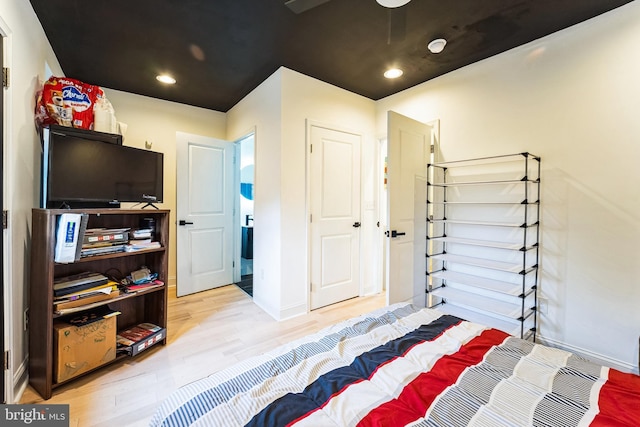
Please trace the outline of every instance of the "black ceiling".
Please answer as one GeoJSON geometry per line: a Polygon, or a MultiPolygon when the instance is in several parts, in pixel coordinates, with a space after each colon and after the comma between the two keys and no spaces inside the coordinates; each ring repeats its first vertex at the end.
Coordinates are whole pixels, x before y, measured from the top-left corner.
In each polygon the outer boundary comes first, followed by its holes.
{"type": "Polygon", "coordinates": [[[630,2],[625,0],[414,0],[400,8],[386,9],[373,0],[289,0],[289,6],[282,0],[30,0],[66,76],[105,87],[225,112],[281,66],[291,69],[375,100],[382,98],[466,65],[483,59],[580,22],[630,2]],[[428,53],[427,44],[431,39],[445,37],[448,42],[444,51],[437,55],[428,53]],[[404,69],[404,75],[396,80],[384,79],[383,70],[394,65],[404,69]],[[161,72],[171,73],[179,81],[173,86],[164,86],[154,79],[161,72]],[[301,13],[292,11],[309,8],[301,13]]]}

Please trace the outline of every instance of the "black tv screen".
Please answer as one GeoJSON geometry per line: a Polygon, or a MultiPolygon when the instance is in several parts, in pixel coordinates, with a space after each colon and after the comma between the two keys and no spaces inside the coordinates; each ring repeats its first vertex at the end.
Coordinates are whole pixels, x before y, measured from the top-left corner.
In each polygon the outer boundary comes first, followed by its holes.
{"type": "Polygon", "coordinates": [[[162,202],[163,196],[163,153],[126,146],[91,138],[91,134],[83,135],[55,131],[51,131],[45,143],[43,163],[43,198],[47,208],[71,207],[76,208],[111,206],[119,206],[119,202],[145,202],[149,203],[162,202]]]}

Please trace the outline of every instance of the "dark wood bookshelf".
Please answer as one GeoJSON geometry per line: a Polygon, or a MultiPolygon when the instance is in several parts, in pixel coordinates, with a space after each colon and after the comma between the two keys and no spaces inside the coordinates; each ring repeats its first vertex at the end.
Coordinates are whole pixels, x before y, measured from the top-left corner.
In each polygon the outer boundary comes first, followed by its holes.
{"type": "MultiPolygon", "coordinates": [[[[121,313],[116,318],[116,330],[122,330],[144,322],[148,322],[166,328],[167,324],[169,221],[169,210],[112,209],[32,209],[31,261],[29,323],[29,381],[33,388],[45,399],[50,399],[54,388],[96,371],[98,367],[61,383],[55,383],[54,368],[56,353],[54,346],[54,320],[67,315],[56,313],[54,309],[53,283],[55,278],[68,276],[87,271],[97,272],[109,276],[116,274],[123,277],[143,266],[158,274],[158,279],[164,282],[164,286],[140,290],[133,293],[123,294],[111,299],[88,305],[86,311],[104,304],[121,313]],[[57,219],[62,213],[85,213],[89,215],[87,228],[139,228],[141,219],[151,217],[155,219],[154,238],[162,247],[131,252],[120,252],[83,258],[73,263],[66,264],[54,262],[57,219]]],[[[130,357],[118,355],[115,360],[106,362],[103,367],[130,357]]],[[[161,344],[166,345],[166,337],[161,344]]]]}

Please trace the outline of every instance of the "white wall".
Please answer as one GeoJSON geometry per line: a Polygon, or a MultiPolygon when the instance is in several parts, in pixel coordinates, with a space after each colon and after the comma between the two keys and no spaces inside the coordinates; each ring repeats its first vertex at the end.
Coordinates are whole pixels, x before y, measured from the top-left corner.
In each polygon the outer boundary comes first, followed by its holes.
{"type": "MultiPolygon", "coordinates": [[[[169,285],[175,285],[176,279],[176,205],[176,132],[183,132],[215,138],[224,139],[226,132],[226,114],[224,113],[110,89],[103,88],[107,97],[114,108],[117,121],[127,123],[127,128],[123,144],[139,148],[145,148],[145,142],[152,143],[151,150],[164,153],[164,202],[156,205],[160,208],[170,210],[169,285]]],[[[123,208],[133,206],[132,204],[124,204],[123,208]]]]}
{"type": "MultiPolygon", "coordinates": [[[[307,260],[308,256],[306,196],[306,136],[308,120],[351,130],[363,134],[363,176],[367,183],[366,200],[373,204],[373,169],[374,141],[373,136],[375,109],[373,101],[285,68],[281,68],[228,112],[227,139],[236,139],[255,126],[256,174],[254,228],[254,301],[274,317],[280,319],[306,313],[308,309],[308,280],[307,260]]],[[[367,259],[373,224],[374,209],[369,209],[363,216],[363,259],[367,259]]],[[[362,275],[367,290],[372,288],[373,267],[365,261],[362,275]]]]}
{"type": "Polygon", "coordinates": [[[4,164],[6,180],[3,192],[5,208],[9,210],[9,229],[3,233],[8,247],[6,270],[10,276],[5,278],[4,294],[8,311],[6,329],[8,330],[6,348],[11,350],[10,363],[10,390],[7,398],[10,403],[14,396],[19,394],[17,388],[24,384],[27,372],[26,360],[28,349],[27,333],[23,331],[23,313],[28,305],[28,290],[30,261],[31,209],[39,204],[40,155],[41,149],[34,122],[35,94],[46,78],[45,63],[55,72],[61,72],[59,64],[28,1],[0,0],[0,29],[5,37],[4,52],[4,65],[10,67],[10,87],[4,91],[4,129],[5,159],[4,164]]]}
{"type": "Polygon", "coordinates": [[[281,73],[276,72],[227,112],[227,140],[237,140],[251,132],[255,132],[254,146],[255,154],[254,216],[253,277],[253,301],[274,318],[280,318],[281,272],[281,194],[281,178],[279,172],[281,168],[281,116],[281,73]]]}
{"type": "Polygon", "coordinates": [[[539,332],[544,341],[589,355],[627,369],[637,366],[640,307],[640,199],[637,184],[640,180],[640,119],[640,56],[636,54],[640,41],[640,2],[631,2],[621,8],[513,50],[469,66],[377,102],[377,126],[380,133],[386,132],[386,110],[393,110],[424,122],[440,118],[442,161],[527,151],[542,157],[541,295],[549,299],[548,314],[542,316],[539,332]]]}
{"type": "Polygon", "coordinates": [[[373,287],[374,268],[369,261],[374,254],[371,234],[375,232],[376,212],[373,206],[373,181],[370,176],[374,168],[375,142],[373,134],[375,127],[375,103],[371,100],[286,68],[282,68],[283,80],[282,161],[286,168],[281,168],[283,221],[282,240],[282,281],[284,290],[281,303],[283,317],[306,313],[308,309],[309,281],[308,272],[309,241],[300,236],[307,236],[308,218],[306,185],[307,154],[306,150],[307,122],[314,122],[349,131],[362,135],[362,185],[361,272],[362,290],[369,293],[373,287]]]}

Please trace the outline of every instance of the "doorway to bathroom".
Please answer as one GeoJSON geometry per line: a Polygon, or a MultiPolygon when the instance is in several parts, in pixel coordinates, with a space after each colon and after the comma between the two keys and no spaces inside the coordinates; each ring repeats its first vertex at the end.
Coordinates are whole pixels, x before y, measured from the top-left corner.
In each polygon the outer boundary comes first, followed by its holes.
{"type": "Polygon", "coordinates": [[[241,250],[241,280],[236,284],[250,296],[253,297],[253,225],[254,203],[254,184],[255,176],[254,169],[255,149],[254,151],[255,139],[254,134],[251,134],[239,141],[240,161],[240,206],[241,240],[240,244],[241,250]]]}

